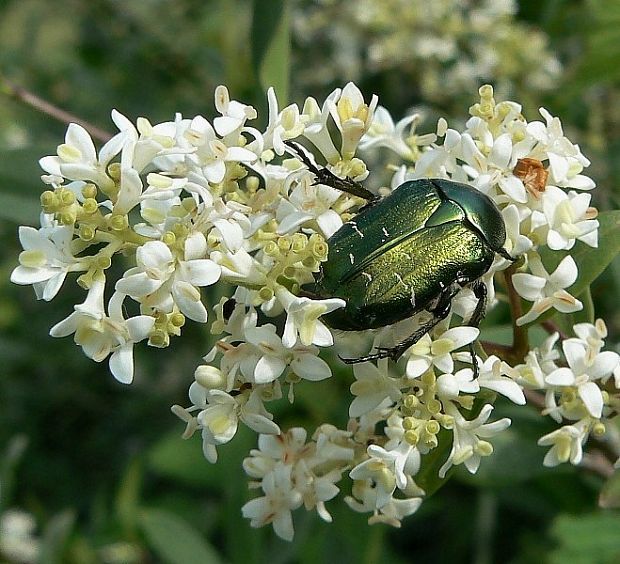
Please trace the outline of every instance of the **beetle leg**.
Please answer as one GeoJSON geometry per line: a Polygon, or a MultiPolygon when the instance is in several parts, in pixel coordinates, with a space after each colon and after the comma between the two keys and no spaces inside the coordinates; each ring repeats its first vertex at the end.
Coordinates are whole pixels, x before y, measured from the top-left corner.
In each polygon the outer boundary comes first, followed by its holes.
{"type": "Polygon", "coordinates": [[[353,359],[347,359],[340,357],[342,361],[348,364],[353,364],[386,358],[390,358],[395,361],[399,359],[404,353],[404,352],[418,341],[427,333],[434,328],[437,324],[448,316],[451,305],[451,301],[457,291],[451,287],[446,287],[440,296],[436,306],[431,311],[433,318],[419,327],[413,334],[400,343],[393,347],[377,347],[378,352],[376,353],[353,359]]]}
{"type": "Polygon", "coordinates": [[[323,184],[334,188],[338,190],[361,198],[371,202],[378,199],[377,196],[349,177],[343,178],[338,177],[325,167],[318,167],[312,162],[303,148],[298,143],[291,141],[285,141],[285,144],[292,148],[300,159],[306,166],[316,177],[314,184],[323,184]]]}
{"type": "Polygon", "coordinates": [[[507,250],[502,247],[500,249],[496,251],[501,256],[506,259],[514,263],[514,262],[518,261],[520,257],[514,257],[509,254],[507,250]]]}
{"type": "MultiPolygon", "coordinates": [[[[468,325],[477,328],[480,324],[485,315],[487,303],[487,297],[488,293],[486,285],[480,280],[478,280],[470,286],[474,294],[478,300],[476,307],[469,320],[468,325]]],[[[469,344],[469,349],[473,367],[474,376],[476,379],[479,375],[479,369],[473,342],[469,344]]]]}

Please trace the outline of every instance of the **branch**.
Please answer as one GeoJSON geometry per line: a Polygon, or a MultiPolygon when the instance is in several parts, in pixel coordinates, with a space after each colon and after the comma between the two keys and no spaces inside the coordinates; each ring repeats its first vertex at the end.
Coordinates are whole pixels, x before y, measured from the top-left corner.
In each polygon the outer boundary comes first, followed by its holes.
{"type": "Polygon", "coordinates": [[[504,271],[504,279],[509,300],[513,330],[512,361],[516,363],[522,362],[529,348],[528,338],[528,334],[526,326],[518,326],[516,320],[523,315],[520,296],[517,293],[512,282],[512,275],[517,268],[514,264],[504,271]]]}
{"type": "Polygon", "coordinates": [[[65,124],[75,123],[80,125],[86,129],[92,137],[102,142],[106,142],[111,139],[112,135],[108,132],[54,105],[39,97],[20,86],[15,84],[0,73],[0,92],[45,114],[65,124]]]}
{"type": "Polygon", "coordinates": [[[613,463],[608,458],[605,454],[597,450],[591,450],[585,453],[579,465],[581,467],[590,470],[605,479],[609,479],[614,474],[615,470],[613,463]]]}

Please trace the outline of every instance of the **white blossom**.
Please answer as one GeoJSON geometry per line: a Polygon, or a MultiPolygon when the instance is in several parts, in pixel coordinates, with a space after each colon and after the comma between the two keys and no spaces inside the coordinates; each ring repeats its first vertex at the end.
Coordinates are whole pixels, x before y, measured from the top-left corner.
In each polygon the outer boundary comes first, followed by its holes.
{"type": "Polygon", "coordinates": [[[74,339],[88,357],[99,363],[110,355],[109,365],[111,373],[119,382],[127,384],[132,382],[134,373],[133,354],[133,345],[147,337],[155,321],[153,317],[141,315],[127,319],[123,317],[122,305],[126,296],[118,292],[113,295],[108,304],[109,315],[105,314],[103,294],[105,285],[104,276],[98,276],[94,281],[84,302],[75,306],[75,311],[65,319],[55,325],[50,331],[52,337],[63,337],[74,333],[74,339]]]}
{"type": "Polygon", "coordinates": [[[517,293],[526,300],[534,302],[529,312],[517,319],[517,325],[523,325],[536,319],[547,310],[554,308],[563,313],[570,313],[581,310],[583,306],[581,302],[565,290],[576,281],[578,273],[576,263],[571,256],[567,255],[559,264],[554,272],[549,274],[538,257],[532,257],[529,264],[533,274],[518,272],[511,277],[517,293]]]}

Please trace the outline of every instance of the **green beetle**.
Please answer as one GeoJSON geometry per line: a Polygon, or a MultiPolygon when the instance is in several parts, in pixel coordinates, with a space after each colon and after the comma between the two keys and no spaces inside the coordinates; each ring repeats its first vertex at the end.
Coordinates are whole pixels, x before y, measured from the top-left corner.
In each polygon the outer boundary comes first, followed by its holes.
{"type": "MultiPolygon", "coordinates": [[[[322,317],[331,328],[349,331],[358,331],[383,327],[408,318],[422,311],[428,311],[433,316],[396,347],[379,349],[377,353],[356,359],[342,359],[350,363],[389,357],[396,360],[411,346],[448,315],[453,297],[464,287],[470,287],[479,301],[468,324],[477,327],[485,315],[487,287],[480,279],[490,268],[496,254],[515,261],[503,247],[506,237],[506,228],[500,211],[490,198],[471,186],[443,179],[421,179],[405,182],[386,197],[380,199],[351,179],[340,179],[324,168],[316,167],[299,146],[291,144],[302,160],[317,177],[316,181],[363,198],[369,201],[352,220],[346,223],[328,239],[328,259],[322,265],[315,284],[309,291],[315,297],[339,297],[346,301],[346,306],[322,317]]],[[[477,370],[472,346],[472,359],[477,370]]]]}

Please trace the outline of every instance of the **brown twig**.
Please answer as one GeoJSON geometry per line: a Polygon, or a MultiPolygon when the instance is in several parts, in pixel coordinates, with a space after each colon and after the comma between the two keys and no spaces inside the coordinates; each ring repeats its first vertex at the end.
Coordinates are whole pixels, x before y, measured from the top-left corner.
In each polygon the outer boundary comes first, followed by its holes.
{"type": "Polygon", "coordinates": [[[65,124],[76,123],[85,128],[93,138],[106,143],[112,136],[110,133],[62,109],[39,97],[22,87],[15,84],[0,73],[0,92],[45,114],[65,124]]]}
{"type": "Polygon", "coordinates": [[[541,393],[533,390],[527,389],[523,389],[523,391],[527,401],[527,403],[532,405],[539,409],[543,410],[546,407],[545,402],[545,396],[541,393]]]}
{"type": "Polygon", "coordinates": [[[579,465],[581,467],[590,470],[605,479],[609,479],[614,474],[615,470],[614,465],[604,453],[596,449],[592,449],[585,453],[582,460],[579,465]]]}
{"type": "Polygon", "coordinates": [[[551,320],[544,320],[541,324],[544,329],[550,334],[557,333],[559,334],[561,341],[569,337],[551,320]]]}
{"type": "Polygon", "coordinates": [[[523,315],[521,299],[517,293],[512,282],[512,275],[517,268],[514,264],[504,271],[504,279],[510,306],[513,331],[513,344],[510,353],[510,359],[514,364],[522,362],[529,348],[528,337],[528,332],[526,327],[517,325],[516,320],[523,315]]]}

